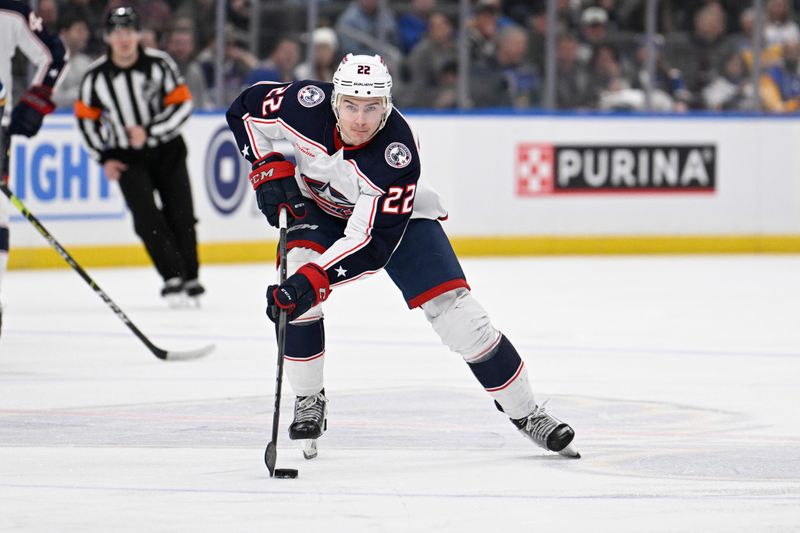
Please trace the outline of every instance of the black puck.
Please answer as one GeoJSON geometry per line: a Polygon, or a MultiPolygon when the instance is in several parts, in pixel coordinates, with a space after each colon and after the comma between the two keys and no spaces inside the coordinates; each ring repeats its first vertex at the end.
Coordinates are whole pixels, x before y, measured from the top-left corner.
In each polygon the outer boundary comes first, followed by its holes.
{"type": "Polygon", "coordinates": [[[287,479],[294,479],[298,477],[298,469],[275,469],[274,474],[274,478],[287,479]]]}

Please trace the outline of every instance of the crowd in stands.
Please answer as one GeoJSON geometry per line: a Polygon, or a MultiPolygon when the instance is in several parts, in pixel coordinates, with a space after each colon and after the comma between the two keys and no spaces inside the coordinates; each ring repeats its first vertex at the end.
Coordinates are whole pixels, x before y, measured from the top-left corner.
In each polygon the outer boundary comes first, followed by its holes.
{"type": "MultiPolygon", "coordinates": [[[[60,108],[73,106],[81,77],[92,60],[104,52],[103,20],[108,8],[133,4],[142,19],[143,43],[169,52],[186,78],[198,109],[213,109],[220,91],[223,102],[229,102],[246,86],[260,80],[329,79],[344,52],[382,54],[396,79],[395,99],[402,108],[454,109],[458,107],[458,0],[320,0],[320,26],[308,37],[305,32],[307,0],[270,0],[253,7],[252,0],[227,0],[223,87],[215,87],[215,0],[39,0],[39,12],[46,25],[59,33],[71,53],[70,71],[55,97],[60,108]],[[305,65],[305,46],[314,46],[314,65],[305,65]]],[[[654,90],[649,104],[657,111],[765,109],[774,112],[793,112],[800,108],[800,29],[796,16],[800,11],[800,0],[764,0],[765,16],[761,54],[760,103],[756,99],[751,70],[755,65],[753,49],[754,15],[751,0],[663,0],[659,1],[654,90]]],[[[645,59],[645,0],[557,0],[555,108],[562,109],[645,110],[649,72],[645,59]]],[[[472,0],[471,13],[466,29],[470,60],[469,93],[472,107],[538,108],[543,104],[547,23],[546,0],[472,0]]]]}

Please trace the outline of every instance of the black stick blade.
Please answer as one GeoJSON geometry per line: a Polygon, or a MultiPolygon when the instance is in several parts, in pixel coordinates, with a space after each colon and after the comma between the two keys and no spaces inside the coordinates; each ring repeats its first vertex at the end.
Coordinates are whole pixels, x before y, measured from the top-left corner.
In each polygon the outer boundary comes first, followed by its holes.
{"type": "Polygon", "coordinates": [[[267,446],[265,452],[265,463],[270,473],[270,477],[274,477],[277,454],[277,449],[275,441],[271,441],[267,446]]]}

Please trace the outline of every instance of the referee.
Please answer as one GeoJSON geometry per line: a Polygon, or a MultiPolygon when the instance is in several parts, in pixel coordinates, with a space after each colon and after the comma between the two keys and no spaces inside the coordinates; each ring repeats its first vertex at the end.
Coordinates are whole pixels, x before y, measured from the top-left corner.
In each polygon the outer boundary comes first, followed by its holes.
{"type": "Polygon", "coordinates": [[[107,15],[105,30],[105,40],[108,46],[107,53],[92,64],[82,81],[75,111],[82,135],[91,155],[102,164],[107,179],[118,182],[133,219],[134,229],[142,241],[164,283],[161,293],[171,307],[180,304],[186,296],[193,299],[205,292],[198,280],[198,261],[194,210],[186,162],[187,149],[179,130],[192,112],[191,95],[174,62],[165,52],[141,47],[138,16],[132,7],[117,7],[107,15]],[[154,200],[157,191],[161,207],[154,200]]]}

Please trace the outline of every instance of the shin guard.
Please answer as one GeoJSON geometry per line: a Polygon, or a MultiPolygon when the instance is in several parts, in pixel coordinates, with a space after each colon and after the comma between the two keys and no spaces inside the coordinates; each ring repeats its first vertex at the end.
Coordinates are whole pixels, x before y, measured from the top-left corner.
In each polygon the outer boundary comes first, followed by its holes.
{"type": "Polygon", "coordinates": [[[294,393],[298,396],[311,396],[321,391],[323,387],[323,379],[325,344],[323,318],[313,322],[301,325],[291,323],[287,324],[284,360],[284,370],[294,393]]]}
{"type": "Polygon", "coordinates": [[[481,384],[502,408],[505,413],[511,418],[522,418],[532,412],[536,405],[533,392],[530,386],[525,365],[514,347],[506,337],[502,334],[500,342],[492,354],[479,362],[467,363],[470,369],[481,384]]]}

